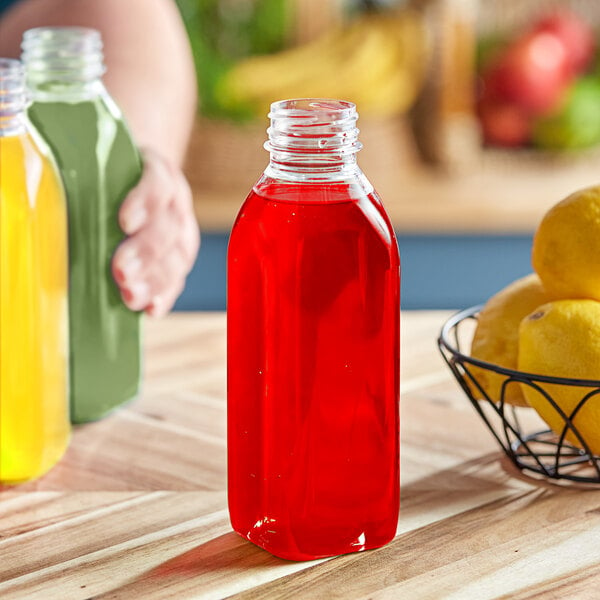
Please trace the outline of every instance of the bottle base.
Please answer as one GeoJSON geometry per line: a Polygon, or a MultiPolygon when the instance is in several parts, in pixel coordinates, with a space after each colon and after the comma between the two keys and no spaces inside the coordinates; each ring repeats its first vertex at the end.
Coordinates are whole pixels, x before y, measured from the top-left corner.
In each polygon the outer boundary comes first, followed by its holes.
{"type": "Polygon", "coordinates": [[[373,550],[384,546],[391,542],[395,536],[395,528],[391,535],[384,536],[377,540],[370,542],[368,540],[359,538],[350,544],[341,544],[338,546],[328,544],[308,550],[302,550],[283,546],[275,543],[271,543],[264,539],[253,539],[254,536],[250,533],[245,533],[235,530],[236,533],[246,540],[265,551],[278,558],[295,562],[302,562],[330,558],[343,555],[373,550]]]}
{"type": "Polygon", "coordinates": [[[118,410],[134,403],[139,398],[140,394],[138,393],[129,398],[112,406],[99,411],[86,414],[77,414],[77,412],[72,409],[71,418],[71,425],[82,425],[95,422],[102,420],[118,410]]]}
{"type": "Polygon", "coordinates": [[[43,460],[41,465],[36,469],[29,473],[21,473],[10,476],[8,474],[5,479],[0,472],[0,488],[5,487],[14,487],[41,478],[47,474],[60,462],[69,446],[71,435],[69,434],[65,439],[63,444],[58,447],[47,457],[43,460]]]}

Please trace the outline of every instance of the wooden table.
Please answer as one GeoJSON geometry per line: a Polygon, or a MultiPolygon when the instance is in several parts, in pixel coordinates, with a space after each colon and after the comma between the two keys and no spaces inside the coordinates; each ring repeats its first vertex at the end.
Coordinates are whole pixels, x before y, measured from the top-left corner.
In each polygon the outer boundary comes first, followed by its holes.
{"type": "Polygon", "coordinates": [[[418,312],[403,314],[401,508],[398,535],[386,548],[309,563],[286,562],[258,549],[232,532],[226,510],[225,385],[225,318],[223,314],[179,314],[147,323],[146,389],[141,399],[102,422],[77,428],[65,459],[39,482],[0,492],[0,597],[52,600],[87,599],[223,598],[250,599],[397,599],[598,598],[600,578],[600,490],[570,489],[521,477],[501,455],[439,356],[434,341],[447,313],[418,312]]]}

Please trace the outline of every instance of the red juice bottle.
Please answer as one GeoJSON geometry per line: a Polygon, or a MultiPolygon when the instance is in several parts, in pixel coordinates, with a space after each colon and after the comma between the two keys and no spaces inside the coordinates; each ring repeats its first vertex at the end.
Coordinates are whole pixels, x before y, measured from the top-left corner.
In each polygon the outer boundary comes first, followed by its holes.
{"type": "Polygon", "coordinates": [[[377,194],[356,163],[359,141],[355,105],[335,100],[303,99],[273,103],[267,148],[271,154],[270,163],[241,208],[231,234],[228,253],[228,487],[230,522],[239,534],[278,557],[295,560],[307,560],[369,549],[387,544],[396,533],[399,505],[399,327],[400,261],[393,228],[377,194]]]}

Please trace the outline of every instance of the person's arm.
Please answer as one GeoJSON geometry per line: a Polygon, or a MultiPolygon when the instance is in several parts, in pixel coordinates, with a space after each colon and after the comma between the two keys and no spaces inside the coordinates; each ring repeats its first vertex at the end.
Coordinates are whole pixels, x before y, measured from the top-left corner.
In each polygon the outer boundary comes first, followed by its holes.
{"type": "Polygon", "coordinates": [[[190,191],[181,169],[196,109],[196,82],[193,61],[184,28],[173,0],[20,0],[0,18],[0,56],[19,57],[22,32],[33,27],[56,26],[80,26],[98,29],[103,36],[105,60],[108,70],[104,79],[110,93],[122,109],[134,137],[144,156],[144,174],[140,183],[123,202],[119,217],[122,228],[129,236],[118,249],[113,260],[113,272],[126,304],[133,310],[145,310],[158,316],[170,310],[180,292],[197,253],[199,238],[190,191]]]}
{"type": "Polygon", "coordinates": [[[196,108],[196,88],[194,66],[185,31],[175,4],[172,0],[20,0],[0,19],[0,56],[19,57],[22,33],[29,28],[45,26],[82,26],[98,29],[103,36],[105,61],[108,68],[104,81],[110,93],[122,109],[137,142],[142,147],[150,147],[179,167],[183,160],[196,108]]]}

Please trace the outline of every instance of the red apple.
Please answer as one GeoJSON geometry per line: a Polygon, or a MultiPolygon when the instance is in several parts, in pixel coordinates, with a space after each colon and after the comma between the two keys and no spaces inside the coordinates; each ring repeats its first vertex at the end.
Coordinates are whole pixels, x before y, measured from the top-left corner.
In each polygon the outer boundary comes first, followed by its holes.
{"type": "Polygon", "coordinates": [[[544,32],[553,34],[561,41],[566,50],[568,67],[572,74],[578,74],[584,72],[591,62],[594,56],[596,44],[594,33],[591,27],[578,15],[563,8],[544,17],[534,26],[534,32],[544,32]]]}
{"type": "Polygon", "coordinates": [[[526,145],[530,139],[532,131],[532,119],[525,111],[513,104],[505,104],[482,101],[479,106],[479,115],[484,139],[486,143],[496,146],[507,147],[518,147],[526,145]]]}
{"type": "Polygon", "coordinates": [[[512,103],[533,115],[541,115],[549,113],[558,107],[572,78],[571,72],[568,66],[567,53],[564,45],[556,35],[544,31],[528,34],[510,45],[490,66],[483,76],[485,95],[503,103],[512,103]]]}

